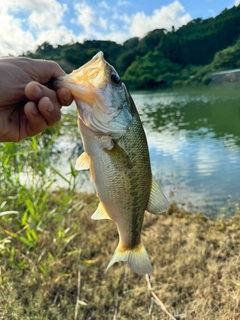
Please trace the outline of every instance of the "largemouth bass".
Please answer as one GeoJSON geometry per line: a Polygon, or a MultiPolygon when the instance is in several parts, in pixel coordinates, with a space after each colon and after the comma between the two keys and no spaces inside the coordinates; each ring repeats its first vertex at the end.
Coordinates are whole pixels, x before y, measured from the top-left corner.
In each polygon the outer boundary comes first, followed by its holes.
{"type": "Polygon", "coordinates": [[[94,182],[97,195],[100,201],[99,206],[92,216],[92,219],[110,219],[115,222],[119,235],[119,243],[107,267],[111,267],[115,262],[122,261],[127,262],[132,270],[140,274],[147,274],[152,272],[152,266],[147,253],[141,239],[141,232],[145,211],[156,214],[166,211],[169,203],[152,177],[147,141],[136,107],[130,95],[115,69],[105,61],[103,53],[99,52],[89,62],[67,76],[58,78],[55,83],[57,87],[66,87],[70,89],[75,99],[78,110],[78,123],[85,151],[78,159],[76,163],[76,169],[81,170],[90,169],[90,179],[94,182]]]}

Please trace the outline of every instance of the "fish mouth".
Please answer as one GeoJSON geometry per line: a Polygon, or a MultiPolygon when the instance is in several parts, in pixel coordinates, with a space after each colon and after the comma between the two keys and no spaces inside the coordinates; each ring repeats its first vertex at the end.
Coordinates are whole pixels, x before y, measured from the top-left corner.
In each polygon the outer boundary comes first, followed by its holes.
{"type": "MultiPolygon", "coordinates": [[[[68,88],[71,92],[75,99],[79,115],[83,122],[95,132],[110,135],[114,137],[118,137],[124,135],[130,127],[132,123],[132,118],[130,104],[127,89],[123,83],[112,80],[112,75],[119,77],[116,71],[104,58],[103,52],[100,51],[88,62],[78,69],[73,71],[71,74],[53,79],[53,86],[57,89],[63,87],[68,88]]],[[[117,80],[121,78],[114,78],[113,79],[117,80]]]]}
{"type": "Polygon", "coordinates": [[[107,106],[105,106],[102,100],[102,94],[108,86],[111,74],[116,70],[105,61],[103,52],[100,51],[88,62],[82,66],[80,68],[65,76],[54,78],[52,80],[52,84],[55,89],[58,89],[62,87],[68,88],[71,92],[75,99],[80,100],[86,102],[89,106],[93,107],[95,103],[99,104],[105,113],[111,113],[107,106]]]}
{"type": "Polygon", "coordinates": [[[103,52],[101,51],[100,51],[88,62],[76,70],[74,70],[71,74],[64,77],[63,81],[73,83],[79,86],[84,86],[90,89],[93,87],[94,88],[102,88],[102,86],[106,85],[107,80],[109,71],[108,68],[109,64],[105,61],[103,52]]]}

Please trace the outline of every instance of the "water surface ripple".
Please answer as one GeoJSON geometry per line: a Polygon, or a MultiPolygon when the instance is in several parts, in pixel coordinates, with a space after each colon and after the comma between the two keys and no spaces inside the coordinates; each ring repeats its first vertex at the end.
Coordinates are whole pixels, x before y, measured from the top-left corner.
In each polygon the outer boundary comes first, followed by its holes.
{"type": "Polygon", "coordinates": [[[132,94],[142,120],[148,140],[154,178],[161,184],[163,190],[169,199],[176,201],[184,206],[191,206],[192,210],[204,212],[208,216],[213,218],[217,215],[233,215],[240,205],[240,91],[235,88],[208,88],[201,89],[170,90],[159,92],[137,92],[132,94]]]}

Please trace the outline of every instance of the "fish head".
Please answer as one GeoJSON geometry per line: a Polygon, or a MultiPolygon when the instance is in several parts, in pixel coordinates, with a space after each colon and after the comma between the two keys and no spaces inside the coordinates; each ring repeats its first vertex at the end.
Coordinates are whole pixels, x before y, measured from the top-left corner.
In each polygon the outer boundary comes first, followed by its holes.
{"type": "Polygon", "coordinates": [[[100,51],[87,63],[70,74],[63,77],[56,78],[54,85],[57,87],[64,87],[69,88],[75,99],[80,119],[93,131],[99,133],[112,136],[115,138],[119,138],[125,134],[131,125],[132,121],[131,106],[129,94],[124,84],[121,80],[116,70],[105,60],[102,52],[100,51]]]}

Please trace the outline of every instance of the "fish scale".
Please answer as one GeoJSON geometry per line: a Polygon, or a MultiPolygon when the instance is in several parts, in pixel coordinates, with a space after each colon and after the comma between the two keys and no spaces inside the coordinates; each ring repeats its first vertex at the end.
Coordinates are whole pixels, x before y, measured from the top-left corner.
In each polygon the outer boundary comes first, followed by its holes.
{"type": "Polygon", "coordinates": [[[100,201],[98,208],[92,216],[93,219],[110,219],[115,222],[119,235],[119,243],[107,268],[111,267],[115,262],[122,261],[127,262],[131,269],[140,274],[152,273],[152,265],[141,239],[141,233],[145,210],[157,215],[168,209],[168,202],[157,185],[152,176],[147,141],[135,104],[125,86],[121,81],[115,69],[106,62],[101,51],[88,63],[77,70],[56,82],[58,86],[69,88],[74,96],[78,110],[79,118],[79,127],[85,152],[77,159],[76,168],[80,170],[90,169],[90,176],[95,185],[97,195],[100,201]],[[84,84],[88,89],[84,88],[84,84]]]}

